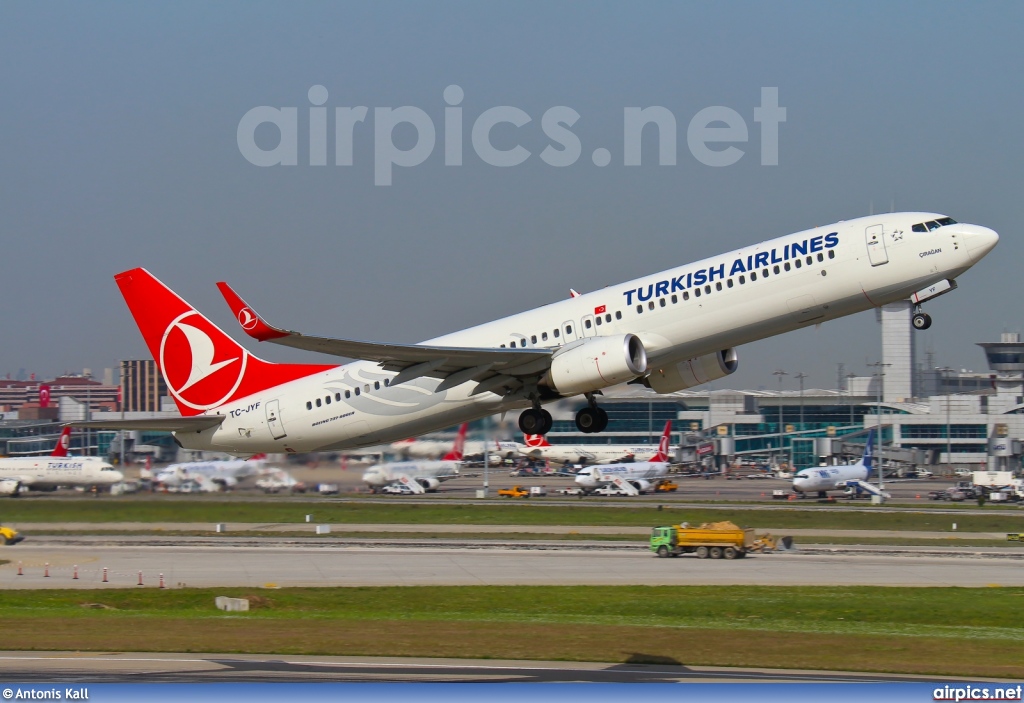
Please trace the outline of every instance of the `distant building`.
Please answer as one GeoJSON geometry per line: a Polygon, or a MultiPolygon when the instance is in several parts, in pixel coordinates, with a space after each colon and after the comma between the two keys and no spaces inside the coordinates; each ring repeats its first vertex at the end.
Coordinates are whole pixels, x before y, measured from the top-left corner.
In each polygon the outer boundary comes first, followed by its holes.
{"type": "Polygon", "coordinates": [[[120,362],[120,371],[123,387],[123,404],[125,412],[157,412],[161,410],[161,398],[169,396],[166,384],[154,360],[150,359],[142,360],[125,360],[120,362]]]}

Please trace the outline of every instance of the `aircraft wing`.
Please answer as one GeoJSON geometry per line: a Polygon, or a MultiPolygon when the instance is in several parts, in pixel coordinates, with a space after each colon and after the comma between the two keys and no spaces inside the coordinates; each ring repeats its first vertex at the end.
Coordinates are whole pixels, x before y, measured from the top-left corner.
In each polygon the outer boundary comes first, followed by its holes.
{"type": "Polygon", "coordinates": [[[339,357],[377,362],[386,370],[399,372],[390,385],[397,385],[423,376],[444,379],[437,390],[443,390],[471,381],[477,381],[476,393],[502,388],[511,389],[521,384],[521,379],[541,376],[549,369],[553,349],[508,349],[436,346],[416,344],[399,344],[358,341],[306,335],[270,325],[224,282],[218,282],[217,286],[245,332],[254,339],[339,357]]]}
{"type": "Polygon", "coordinates": [[[96,429],[142,431],[194,431],[199,432],[219,425],[224,421],[224,416],[216,415],[199,415],[201,416],[137,419],[86,421],[68,422],[65,426],[96,429]]]}

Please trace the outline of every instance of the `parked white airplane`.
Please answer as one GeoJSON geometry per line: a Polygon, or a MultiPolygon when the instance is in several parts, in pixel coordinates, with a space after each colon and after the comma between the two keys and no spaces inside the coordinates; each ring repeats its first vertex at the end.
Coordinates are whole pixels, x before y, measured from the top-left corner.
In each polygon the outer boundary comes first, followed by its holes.
{"type": "Polygon", "coordinates": [[[577,464],[604,464],[619,461],[631,456],[635,461],[648,461],[658,453],[659,447],[655,445],[587,444],[549,444],[544,435],[525,435],[521,453],[532,458],[543,458],[549,461],[577,464]]]}
{"type": "Polygon", "coordinates": [[[793,490],[804,495],[816,492],[819,497],[826,497],[828,491],[842,490],[846,491],[859,489],[874,493],[880,489],[867,483],[871,475],[873,459],[875,432],[873,428],[868,434],[863,455],[858,462],[848,465],[815,467],[803,469],[796,473],[793,479],[793,490]]]}
{"type": "MultiPolygon", "coordinates": [[[[335,365],[274,364],[254,357],[144,269],[129,270],[114,277],[184,417],[173,419],[75,423],[103,428],[172,430],[182,447],[236,453],[334,451],[392,442],[515,408],[525,408],[518,421],[523,433],[546,434],[553,420],[541,404],[560,398],[584,394],[590,403],[575,416],[580,431],[603,431],[608,415],[595,403],[597,391],[624,382],[639,382],[663,394],[721,378],[737,368],[736,346],[914,296],[915,303],[953,289],[955,278],[979,262],[999,241],[995,231],[930,213],[896,213],[856,219],[793,234],[457,332],[419,344],[387,344],[308,336],[270,326],[225,284],[218,284],[243,329],[254,339],[361,361],[335,365]]],[[[931,320],[917,308],[915,326],[925,328],[931,320]]]]}
{"type": "Polygon", "coordinates": [[[168,487],[176,487],[187,481],[194,481],[201,477],[210,481],[220,489],[236,487],[239,479],[257,474],[265,465],[266,454],[258,454],[246,460],[235,459],[187,462],[172,464],[157,472],[154,481],[168,487]]]}
{"type": "MultiPolygon", "coordinates": [[[[411,459],[430,459],[437,458],[451,451],[452,446],[451,442],[436,440],[426,440],[413,438],[391,443],[388,447],[392,452],[411,459]]],[[[516,442],[493,440],[488,443],[487,449],[491,455],[511,458],[519,455],[524,446],[516,442]]],[[[484,441],[466,441],[464,448],[464,455],[469,456],[483,455],[484,451],[484,441]]]]}
{"type": "Polygon", "coordinates": [[[389,485],[398,484],[406,487],[413,493],[419,494],[435,491],[441,482],[458,477],[463,454],[468,423],[463,423],[460,427],[451,452],[446,455],[439,461],[410,461],[383,463],[370,467],[363,475],[362,480],[375,491],[389,485]]]}
{"type": "Polygon", "coordinates": [[[609,464],[601,464],[581,469],[575,479],[576,484],[588,492],[602,486],[613,484],[629,495],[635,495],[654,489],[661,478],[666,477],[670,466],[669,445],[671,421],[667,421],[658,446],[658,451],[649,461],[609,464]]]}
{"type": "Polygon", "coordinates": [[[54,490],[59,486],[109,486],[123,481],[124,475],[110,464],[98,457],[68,455],[70,427],[65,427],[50,456],[42,457],[38,456],[0,459],[0,495],[17,496],[22,490],[54,490]]]}

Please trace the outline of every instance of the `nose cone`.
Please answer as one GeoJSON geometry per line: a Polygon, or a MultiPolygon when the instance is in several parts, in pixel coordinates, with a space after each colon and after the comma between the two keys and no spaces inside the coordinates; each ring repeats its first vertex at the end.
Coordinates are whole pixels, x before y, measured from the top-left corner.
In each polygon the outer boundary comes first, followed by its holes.
{"type": "Polygon", "coordinates": [[[991,251],[995,247],[999,240],[999,236],[994,230],[984,227],[974,226],[964,233],[964,238],[968,253],[973,262],[977,262],[991,251]]]}
{"type": "Polygon", "coordinates": [[[362,477],[362,482],[372,485],[379,483],[381,477],[379,469],[376,467],[372,467],[365,471],[362,477]]]}
{"type": "Polygon", "coordinates": [[[120,471],[114,470],[111,475],[112,481],[114,483],[121,483],[124,479],[124,474],[120,471]]]}

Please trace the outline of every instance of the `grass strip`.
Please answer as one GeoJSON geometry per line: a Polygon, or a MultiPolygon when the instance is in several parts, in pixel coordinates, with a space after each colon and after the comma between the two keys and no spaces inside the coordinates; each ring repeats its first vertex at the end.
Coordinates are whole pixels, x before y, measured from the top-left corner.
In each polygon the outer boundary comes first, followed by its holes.
{"type": "Polygon", "coordinates": [[[0,592],[0,610],[7,642],[21,649],[218,652],[302,654],[510,658],[854,670],[1014,678],[1024,677],[1024,629],[1014,624],[1024,593],[1023,588],[691,587],[408,587],[257,590],[240,588],[205,589],[78,591],[50,590],[0,592]],[[253,611],[227,615],[212,607],[216,594],[250,598],[253,611]]]}
{"type": "Polygon", "coordinates": [[[320,502],[283,499],[279,501],[209,500],[198,497],[136,497],[114,498],[105,496],[101,499],[70,499],[35,498],[4,507],[4,519],[9,522],[189,522],[304,523],[306,514],[313,514],[317,523],[545,525],[573,526],[578,525],[654,526],[688,521],[694,523],[729,520],[741,525],[768,526],[774,529],[863,529],[929,531],[952,531],[953,521],[961,532],[1024,532],[1024,512],[993,511],[985,515],[944,515],[924,510],[912,512],[850,512],[818,507],[766,510],[751,509],[721,510],[671,508],[658,509],[657,505],[622,508],[594,505],[554,506],[523,502],[497,502],[492,505],[456,505],[441,503],[387,504],[369,500],[357,502],[320,502]]]}

